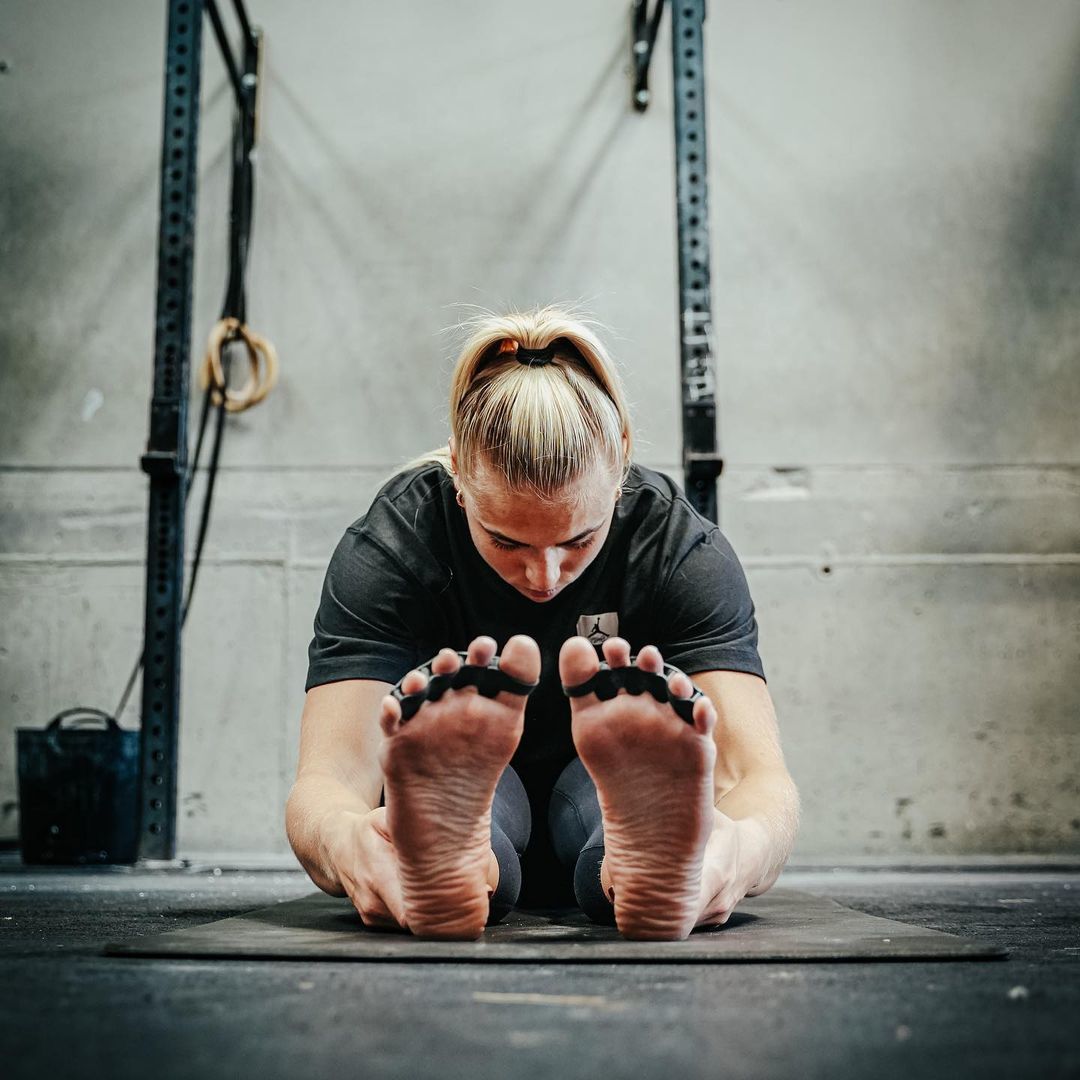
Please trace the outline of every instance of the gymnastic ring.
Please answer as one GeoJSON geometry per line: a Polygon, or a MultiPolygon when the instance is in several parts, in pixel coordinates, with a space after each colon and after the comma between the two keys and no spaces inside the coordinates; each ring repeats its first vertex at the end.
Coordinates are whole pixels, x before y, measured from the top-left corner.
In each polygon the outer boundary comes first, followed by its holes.
{"type": "Polygon", "coordinates": [[[224,318],[215,325],[208,338],[207,349],[199,375],[200,386],[204,389],[211,388],[213,404],[220,405],[224,399],[227,410],[234,411],[230,407],[234,402],[246,403],[258,387],[258,357],[251,343],[242,332],[242,324],[236,318],[224,318]],[[236,339],[243,340],[247,351],[250,370],[248,379],[241,391],[237,392],[228,389],[221,359],[221,352],[225,345],[236,339]]]}
{"type": "Polygon", "coordinates": [[[260,403],[277,383],[279,366],[276,351],[270,341],[245,326],[243,330],[247,337],[247,341],[264,360],[265,373],[256,388],[247,407],[260,403]]]}
{"type": "Polygon", "coordinates": [[[235,318],[231,317],[219,320],[208,337],[207,351],[199,373],[200,386],[204,389],[211,388],[213,403],[219,406],[224,400],[226,411],[232,413],[241,412],[262,401],[276,383],[278,374],[278,359],[272,344],[235,318]],[[249,377],[240,391],[228,390],[221,360],[221,351],[227,344],[237,340],[243,341],[248,356],[249,377]]]}

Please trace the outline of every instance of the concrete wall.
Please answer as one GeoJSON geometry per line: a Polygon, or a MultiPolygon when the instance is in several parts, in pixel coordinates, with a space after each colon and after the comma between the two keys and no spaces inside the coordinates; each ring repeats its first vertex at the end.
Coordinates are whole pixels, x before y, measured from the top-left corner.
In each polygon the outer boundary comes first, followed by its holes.
{"type": "MultiPolygon", "coordinates": [[[[712,4],[707,25],[714,285],[726,469],[721,520],[748,569],[790,767],[804,794],[805,819],[796,854],[1080,852],[1077,709],[1080,686],[1080,467],[1076,417],[1080,407],[1080,8],[1069,1],[729,1],[712,4]]],[[[679,455],[672,157],[667,24],[653,74],[654,105],[644,117],[629,110],[626,0],[382,5],[250,0],[269,41],[249,315],[282,354],[283,381],[264,406],[231,422],[206,562],[185,642],[180,852],[284,852],[282,808],[295,763],[306,648],[322,573],[334,543],[394,464],[442,440],[451,343],[441,331],[468,308],[580,299],[614,329],[648,464],[675,470],[679,455]]],[[[7,0],[0,16],[0,578],[0,839],[17,834],[13,731],[76,703],[113,707],[140,646],[146,481],[138,470],[149,404],[164,19],[163,3],[7,0]]],[[[217,50],[206,42],[194,333],[200,342],[216,316],[224,284],[229,100],[217,50]]]]}

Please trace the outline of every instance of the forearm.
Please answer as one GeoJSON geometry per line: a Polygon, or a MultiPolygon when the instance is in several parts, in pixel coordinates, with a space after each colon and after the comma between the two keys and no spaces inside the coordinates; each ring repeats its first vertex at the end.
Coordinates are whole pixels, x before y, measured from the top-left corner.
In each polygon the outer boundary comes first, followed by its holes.
{"type": "Polygon", "coordinates": [[[754,771],[746,775],[716,802],[716,809],[737,823],[739,830],[739,869],[747,884],[747,896],[763,893],[775,882],[791,853],[798,830],[800,802],[798,791],[786,769],[779,768],[754,771]]]}
{"type": "Polygon", "coordinates": [[[331,775],[309,771],[297,778],[290,793],[286,808],[286,828],[288,839],[297,858],[316,886],[331,895],[342,896],[345,892],[328,856],[326,845],[326,830],[328,822],[335,814],[347,812],[363,815],[374,810],[353,789],[331,775]]]}

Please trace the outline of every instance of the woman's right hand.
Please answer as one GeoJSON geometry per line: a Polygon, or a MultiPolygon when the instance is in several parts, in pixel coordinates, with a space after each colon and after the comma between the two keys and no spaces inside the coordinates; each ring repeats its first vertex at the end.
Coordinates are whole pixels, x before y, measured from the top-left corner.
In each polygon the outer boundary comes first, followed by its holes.
{"type": "Polygon", "coordinates": [[[385,807],[379,807],[366,813],[340,809],[323,821],[323,846],[330,864],[328,868],[340,882],[366,926],[374,928],[395,928],[408,929],[405,913],[396,853],[389,834],[385,807]]]}

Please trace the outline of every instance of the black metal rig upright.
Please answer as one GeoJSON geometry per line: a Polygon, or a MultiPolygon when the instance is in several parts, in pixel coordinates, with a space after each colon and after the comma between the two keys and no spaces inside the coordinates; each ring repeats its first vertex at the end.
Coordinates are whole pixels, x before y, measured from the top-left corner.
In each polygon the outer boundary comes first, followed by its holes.
{"type": "MultiPolygon", "coordinates": [[[[718,446],[716,384],[712,323],[707,171],[703,26],[706,13],[704,0],[672,0],[672,46],[677,223],[679,274],[679,317],[684,485],[688,499],[699,512],[714,522],[719,522],[717,486],[723,465],[718,446]]],[[[632,58],[635,74],[632,105],[643,113],[649,104],[648,71],[665,1],[657,0],[651,16],[647,0],[634,0],[632,11],[632,58]]]]}
{"type": "MultiPolygon", "coordinates": [[[[142,699],[139,859],[169,860],[175,857],[181,655],[181,637],[184,619],[185,513],[189,486],[188,433],[193,265],[197,186],[197,161],[203,14],[208,14],[235,95],[237,110],[234,128],[228,283],[224,314],[245,320],[244,274],[252,213],[252,147],[255,135],[260,36],[252,29],[242,0],[232,0],[243,41],[239,64],[230,48],[216,0],[169,0],[158,250],[153,390],[147,451],[140,461],[150,483],[147,541],[147,564],[142,699]]],[[[211,474],[188,595],[190,601],[209,512],[211,474]]]]}
{"type": "Polygon", "coordinates": [[[181,627],[183,584],[192,296],[203,9],[203,0],[170,0],[167,35],[156,303],[153,392],[147,450],[140,463],[149,476],[149,497],[141,742],[141,827],[139,858],[167,861],[175,855],[181,627]]]}

